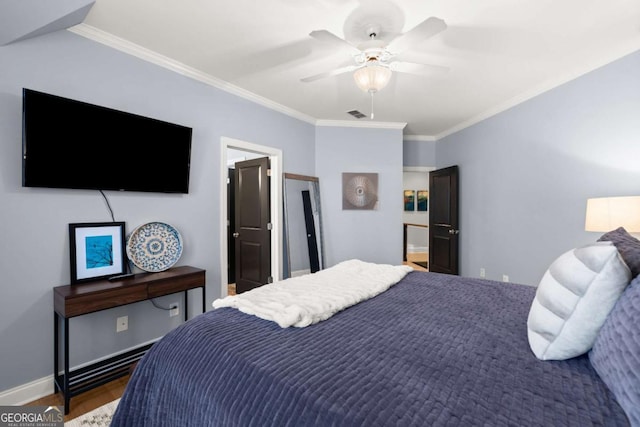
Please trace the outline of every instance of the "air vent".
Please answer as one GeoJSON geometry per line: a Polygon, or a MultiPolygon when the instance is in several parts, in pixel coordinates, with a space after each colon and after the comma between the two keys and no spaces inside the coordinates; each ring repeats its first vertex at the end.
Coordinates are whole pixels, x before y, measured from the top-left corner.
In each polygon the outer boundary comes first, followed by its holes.
{"type": "Polygon", "coordinates": [[[350,110],[352,111],[348,111],[347,113],[358,119],[364,118],[367,117],[366,115],[357,110],[350,110]]]}

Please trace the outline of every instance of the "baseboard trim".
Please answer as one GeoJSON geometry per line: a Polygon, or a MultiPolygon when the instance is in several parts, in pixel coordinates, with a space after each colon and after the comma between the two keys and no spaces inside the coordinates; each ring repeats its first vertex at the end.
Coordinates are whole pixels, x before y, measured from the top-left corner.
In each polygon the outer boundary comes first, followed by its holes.
{"type": "Polygon", "coordinates": [[[408,245],[407,249],[407,253],[428,253],[428,247],[427,247],[408,245]]]}
{"type": "Polygon", "coordinates": [[[15,406],[23,405],[35,400],[54,393],[53,380],[53,375],[49,375],[49,376],[38,379],[2,392],[0,392],[0,405],[15,406]]]}

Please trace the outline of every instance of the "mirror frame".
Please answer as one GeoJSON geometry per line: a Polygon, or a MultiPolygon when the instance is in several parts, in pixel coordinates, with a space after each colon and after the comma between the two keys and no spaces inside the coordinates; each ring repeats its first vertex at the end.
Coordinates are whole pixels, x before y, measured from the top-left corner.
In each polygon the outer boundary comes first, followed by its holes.
{"type": "Polygon", "coordinates": [[[286,183],[287,179],[291,180],[304,181],[313,183],[317,194],[316,198],[318,210],[318,234],[317,238],[318,244],[319,266],[320,270],[324,269],[325,262],[322,211],[320,200],[320,195],[319,178],[317,177],[290,173],[283,173],[283,217],[284,243],[286,253],[282,255],[284,259],[283,272],[283,278],[291,278],[291,268],[290,247],[288,226],[289,224],[287,208],[287,187],[286,183]]]}

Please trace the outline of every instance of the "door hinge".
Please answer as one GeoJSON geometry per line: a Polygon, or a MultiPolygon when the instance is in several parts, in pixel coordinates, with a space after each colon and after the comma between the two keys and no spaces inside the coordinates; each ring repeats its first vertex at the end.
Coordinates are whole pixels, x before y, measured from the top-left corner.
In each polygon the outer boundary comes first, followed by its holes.
{"type": "Polygon", "coordinates": [[[271,175],[271,169],[267,169],[267,176],[270,177],[271,175]]]}
{"type": "Polygon", "coordinates": [[[268,276],[267,281],[268,284],[273,283],[273,278],[272,276],[268,276]]]}
{"type": "Polygon", "coordinates": [[[267,230],[269,230],[269,231],[273,229],[273,226],[271,222],[267,223],[267,230]]]}

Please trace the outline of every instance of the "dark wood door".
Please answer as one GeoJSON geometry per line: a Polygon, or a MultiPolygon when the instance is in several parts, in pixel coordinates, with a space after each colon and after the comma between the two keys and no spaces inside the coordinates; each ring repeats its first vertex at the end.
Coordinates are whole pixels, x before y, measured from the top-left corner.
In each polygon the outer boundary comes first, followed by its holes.
{"type": "Polygon", "coordinates": [[[458,219],[458,166],[453,166],[430,172],[429,179],[430,210],[429,215],[429,271],[457,275],[459,271],[458,260],[458,242],[459,238],[458,219]]]}
{"type": "Polygon", "coordinates": [[[268,172],[269,168],[269,159],[265,157],[236,163],[235,180],[235,231],[233,235],[235,240],[236,292],[240,293],[271,282],[271,234],[269,194],[270,189],[268,172]]]}

